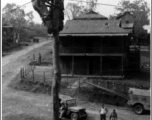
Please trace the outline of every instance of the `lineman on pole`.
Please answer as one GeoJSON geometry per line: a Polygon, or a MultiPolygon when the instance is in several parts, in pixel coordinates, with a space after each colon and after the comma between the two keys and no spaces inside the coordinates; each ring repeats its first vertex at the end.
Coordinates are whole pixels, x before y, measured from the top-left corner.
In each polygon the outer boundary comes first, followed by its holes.
{"type": "Polygon", "coordinates": [[[36,11],[37,11],[41,18],[44,24],[47,28],[47,32],[50,34],[53,34],[54,39],[53,44],[53,72],[54,76],[52,84],[52,116],[52,120],[59,120],[59,89],[61,78],[61,74],[59,60],[59,30],[60,32],[63,28],[64,12],[63,14],[64,7],[63,0],[32,0],[33,6],[36,11]]]}

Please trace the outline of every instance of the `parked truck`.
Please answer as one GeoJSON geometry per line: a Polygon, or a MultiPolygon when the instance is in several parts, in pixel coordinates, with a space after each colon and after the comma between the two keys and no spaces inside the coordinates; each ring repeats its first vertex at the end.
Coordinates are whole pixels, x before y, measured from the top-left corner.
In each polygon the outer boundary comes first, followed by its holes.
{"type": "Polygon", "coordinates": [[[150,110],[150,90],[139,89],[135,88],[130,88],[129,91],[129,96],[128,105],[132,106],[135,113],[138,114],[142,114],[144,110],[150,110]]]}

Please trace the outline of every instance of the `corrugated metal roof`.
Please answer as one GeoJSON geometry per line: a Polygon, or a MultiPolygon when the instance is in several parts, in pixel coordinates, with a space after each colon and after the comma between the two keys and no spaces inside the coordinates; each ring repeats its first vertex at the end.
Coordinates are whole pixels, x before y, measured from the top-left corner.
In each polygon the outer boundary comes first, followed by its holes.
{"type": "Polygon", "coordinates": [[[61,34],[106,34],[104,35],[109,34],[127,34],[131,32],[133,30],[126,30],[122,28],[119,27],[120,23],[120,21],[118,20],[70,20],[68,21],[67,21],[64,28],[60,33],[61,34]]]}
{"type": "Polygon", "coordinates": [[[127,14],[129,14],[133,16],[134,18],[135,16],[128,11],[126,11],[126,12],[118,14],[119,15],[115,18],[118,19],[127,14]]]}
{"type": "Polygon", "coordinates": [[[91,11],[87,13],[79,16],[74,19],[76,20],[107,20],[108,18],[93,11],[91,11]]]}

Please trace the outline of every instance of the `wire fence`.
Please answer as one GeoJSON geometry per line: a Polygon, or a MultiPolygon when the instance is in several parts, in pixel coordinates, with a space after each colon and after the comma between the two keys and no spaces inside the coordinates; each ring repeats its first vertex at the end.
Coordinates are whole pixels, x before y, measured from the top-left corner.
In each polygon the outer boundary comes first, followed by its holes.
{"type": "MultiPolygon", "coordinates": [[[[114,82],[108,80],[96,79],[87,79],[86,81],[102,87],[104,87],[115,91],[118,92],[125,94],[129,94],[128,93],[129,88],[134,88],[145,89],[149,89],[149,88],[142,85],[140,85],[136,84],[136,85],[131,83],[129,84],[130,83],[120,82],[116,82],[112,81],[114,82]]],[[[96,88],[95,89],[96,91],[96,88]]]]}

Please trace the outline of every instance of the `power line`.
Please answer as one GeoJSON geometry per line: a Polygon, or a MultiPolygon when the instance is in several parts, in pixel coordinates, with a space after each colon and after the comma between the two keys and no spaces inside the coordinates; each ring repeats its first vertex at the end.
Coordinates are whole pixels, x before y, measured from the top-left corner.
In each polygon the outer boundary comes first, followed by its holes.
{"type": "Polygon", "coordinates": [[[27,2],[29,3],[26,3],[20,6],[9,11],[7,12],[13,12],[18,9],[22,7],[27,5],[28,4],[32,2],[27,2]]]}
{"type": "MultiPolygon", "coordinates": [[[[96,4],[108,6],[119,7],[123,7],[121,6],[109,4],[98,3],[94,3],[96,4]]],[[[79,0],[81,1],[75,0],[68,0],[70,1],[83,2],[87,3],[91,3],[92,2],[83,1],[79,0]]]]}
{"type": "Polygon", "coordinates": [[[26,3],[16,8],[16,9],[19,8],[20,8],[30,3],[31,3],[33,2],[29,2],[27,3],[26,3]]]}

